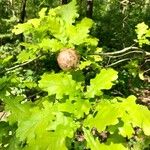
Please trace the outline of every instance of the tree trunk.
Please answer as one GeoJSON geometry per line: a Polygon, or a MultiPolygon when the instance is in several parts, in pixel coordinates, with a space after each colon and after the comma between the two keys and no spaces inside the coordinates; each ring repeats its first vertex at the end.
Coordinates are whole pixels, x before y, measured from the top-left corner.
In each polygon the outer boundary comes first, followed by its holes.
{"type": "Polygon", "coordinates": [[[87,8],[86,15],[87,17],[92,18],[93,10],[93,0],[87,0],[87,8]]]}
{"type": "MultiPolygon", "coordinates": [[[[24,23],[26,15],[26,4],[27,0],[22,0],[21,6],[21,10],[20,15],[19,23],[24,23]]],[[[20,37],[20,41],[23,42],[24,40],[23,34],[21,34],[20,37]]]]}
{"type": "Polygon", "coordinates": [[[69,3],[68,2],[68,0],[62,0],[62,5],[65,4],[69,3]]]}
{"type": "Polygon", "coordinates": [[[22,0],[21,9],[20,18],[19,22],[21,23],[25,23],[24,22],[26,15],[26,4],[27,0],[22,0]]]}

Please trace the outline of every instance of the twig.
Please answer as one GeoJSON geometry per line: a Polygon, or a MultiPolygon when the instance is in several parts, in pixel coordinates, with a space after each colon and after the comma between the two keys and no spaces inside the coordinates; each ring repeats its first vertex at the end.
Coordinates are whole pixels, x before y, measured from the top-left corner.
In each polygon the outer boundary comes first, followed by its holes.
{"type": "Polygon", "coordinates": [[[150,59],[146,59],[145,62],[145,63],[150,62],[150,59]]]}
{"type": "Polygon", "coordinates": [[[36,60],[42,56],[39,56],[33,59],[28,61],[21,64],[19,64],[10,68],[6,68],[5,70],[6,72],[9,71],[13,70],[26,65],[36,60]]]}
{"type": "Polygon", "coordinates": [[[6,112],[2,112],[2,116],[1,114],[0,119],[1,121],[4,116],[5,116],[6,112]]]}
{"type": "Polygon", "coordinates": [[[148,69],[143,72],[146,73],[150,71],[150,69],[148,69]]]}
{"type": "Polygon", "coordinates": [[[107,67],[111,67],[115,65],[125,61],[130,60],[130,58],[124,58],[126,59],[122,59],[118,61],[106,66],[107,67]]]}
{"type": "Polygon", "coordinates": [[[99,54],[106,55],[114,55],[123,53],[131,49],[136,50],[140,49],[138,47],[134,47],[130,46],[132,47],[128,47],[118,51],[114,52],[101,53],[99,54]]]}
{"type": "Polygon", "coordinates": [[[111,59],[110,56],[107,63],[107,65],[108,65],[111,59]]]}
{"type": "Polygon", "coordinates": [[[136,52],[134,53],[142,53],[146,55],[144,56],[150,56],[150,52],[145,51],[140,48],[131,46],[129,47],[127,47],[121,50],[113,52],[109,52],[103,53],[105,52],[90,54],[91,55],[101,55],[110,57],[114,57],[115,58],[123,56],[128,54],[136,52]],[[126,51],[129,51],[130,50],[134,50],[129,52],[126,51]],[[111,56],[113,55],[118,55],[116,56],[111,56]],[[126,54],[121,54],[124,53],[126,54]],[[126,53],[124,52],[128,52],[126,53]]]}
{"type": "Polygon", "coordinates": [[[142,53],[143,55],[143,51],[141,51],[135,50],[137,51],[132,51],[122,54],[114,56],[109,56],[107,57],[115,58],[120,57],[133,53],[142,53]]]}
{"type": "Polygon", "coordinates": [[[145,52],[146,56],[150,56],[150,52],[146,52],[148,51],[145,52]]]}
{"type": "Polygon", "coordinates": [[[40,91],[36,93],[29,96],[25,97],[22,101],[33,98],[34,97],[38,95],[39,94],[43,93],[43,91],[40,91]]]}

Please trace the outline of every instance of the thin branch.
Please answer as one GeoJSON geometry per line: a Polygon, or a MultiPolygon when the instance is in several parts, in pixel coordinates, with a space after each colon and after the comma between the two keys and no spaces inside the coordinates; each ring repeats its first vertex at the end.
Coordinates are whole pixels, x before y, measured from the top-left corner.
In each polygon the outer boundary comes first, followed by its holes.
{"type": "Polygon", "coordinates": [[[146,56],[150,56],[150,52],[146,52],[148,51],[145,52],[146,56]]]}
{"type": "Polygon", "coordinates": [[[19,68],[28,64],[36,60],[42,56],[39,56],[33,59],[28,61],[21,64],[19,64],[10,68],[6,68],[5,70],[6,72],[9,71],[19,68]]]}
{"type": "Polygon", "coordinates": [[[108,65],[105,67],[111,67],[125,61],[130,60],[130,58],[124,58],[126,59],[122,59],[118,61],[108,65]]]}
{"type": "Polygon", "coordinates": [[[108,65],[111,59],[109,56],[107,64],[108,65]]]}
{"type": "Polygon", "coordinates": [[[30,99],[38,95],[39,94],[43,93],[43,91],[40,91],[36,93],[29,96],[26,96],[23,100],[23,101],[29,99],[30,99]]]}
{"type": "Polygon", "coordinates": [[[145,63],[150,62],[150,59],[146,59],[145,62],[145,63]]]}
{"type": "Polygon", "coordinates": [[[136,52],[137,53],[142,53],[146,55],[144,56],[150,56],[150,52],[145,51],[140,48],[131,46],[129,47],[127,47],[121,50],[113,52],[109,52],[103,53],[105,52],[90,54],[93,55],[101,55],[111,57],[115,57],[113,58],[123,56],[128,54],[136,52]],[[124,52],[130,51],[128,50],[133,50],[135,51],[131,51],[127,53],[124,52]],[[109,56],[111,55],[119,55],[117,56],[109,56]],[[126,54],[121,54],[124,53],[125,53],[126,54]]]}
{"type": "Polygon", "coordinates": [[[143,72],[146,73],[150,71],[150,69],[148,69],[143,72]]]}
{"type": "Polygon", "coordinates": [[[113,55],[120,54],[132,49],[133,50],[138,50],[140,48],[136,47],[131,47],[133,46],[125,48],[124,49],[114,52],[101,53],[99,54],[106,55],[113,55]]]}
{"type": "Polygon", "coordinates": [[[123,56],[134,53],[142,53],[143,55],[143,51],[137,51],[139,50],[135,51],[131,51],[120,55],[113,56],[109,56],[107,57],[114,58],[123,57],[123,56]]]}
{"type": "Polygon", "coordinates": [[[0,112],[2,113],[0,117],[0,122],[4,116],[5,116],[6,112],[0,112]]]}

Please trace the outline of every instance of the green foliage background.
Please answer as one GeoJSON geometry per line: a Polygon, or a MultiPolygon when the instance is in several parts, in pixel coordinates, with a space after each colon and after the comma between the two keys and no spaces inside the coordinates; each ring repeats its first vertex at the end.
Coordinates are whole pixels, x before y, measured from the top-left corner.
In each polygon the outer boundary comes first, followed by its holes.
{"type": "MultiPolygon", "coordinates": [[[[66,5],[59,6],[61,1],[27,1],[26,18],[25,23],[18,23],[19,13],[17,6],[21,6],[20,0],[13,3],[1,0],[0,3],[3,7],[0,10],[4,12],[0,19],[1,26],[0,69],[0,110],[6,117],[2,116],[0,122],[0,149],[16,150],[25,149],[29,150],[86,149],[96,150],[103,149],[117,150],[128,149],[144,149],[149,148],[150,140],[150,119],[149,121],[150,112],[147,106],[141,105],[137,94],[140,89],[149,90],[149,70],[148,65],[150,53],[148,48],[150,44],[149,39],[150,35],[148,10],[150,4],[145,1],[138,0],[137,3],[131,2],[122,3],[115,0],[109,1],[95,0],[93,10],[93,20],[85,17],[86,7],[86,1],[72,1],[66,5]],[[58,53],[64,48],[74,48],[81,56],[79,65],[75,70],[64,71],[59,68],[56,60],[58,53]],[[19,37],[23,33],[24,39],[20,42],[19,37]],[[127,63],[122,62],[118,63],[122,59],[128,59],[127,63]],[[116,50],[127,47],[127,50],[123,49],[123,53],[116,50]],[[101,135],[106,132],[106,139],[101,135]],[[133,43],[134,45],[129,48],[133,43]],[[58,6],[54,8],[51,7],[58,6]]],[[[146,98],[143,95],[142,99],[146,98]]]]}

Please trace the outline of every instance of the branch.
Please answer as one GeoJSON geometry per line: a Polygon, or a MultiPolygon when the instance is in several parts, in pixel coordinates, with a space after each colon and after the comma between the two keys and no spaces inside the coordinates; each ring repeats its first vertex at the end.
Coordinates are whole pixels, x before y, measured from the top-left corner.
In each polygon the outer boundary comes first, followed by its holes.
{"type": "MultiPolygon", "coordinates": [[[[26,95],[26,96],[22,101],[34,98],[36,96],[39,94],[44,93],[43,91],[40,91],[36,93],[29,96],[26,95]]],[[[41,97],[37,98],[36,99],[36,100],[40,98],[41,97]]]]}
{"type": "Polygon", "coordinates": [[[150,69],[148,69],[143,72],[146,73],[150,71],[150,69]]]}
{"type": "Polygon", "coordinates": [[[19,64],[10,68],[6,68],[5,70],[6,72],[9,71],[13,70],[26,65],[36,60],[42,56],[39,56],[33,59],[28,61],[21,64],[19,64]]]}
{"type": "Polygon", "coordinates": [[[0,122],[6,114],[6,112],[0,112],[0,122]]]}
{"type": "Polygon", "coordinates": [[[104,52],[98,53],[94,53],[94,55],[101,55],[114,58],[120,57],[128,54],[136,52],[134,53],[142,53],[146,55],[144,56],[150,56],[150,52],[145,51],[140,48],[131,46],[129,47],[127,47],[121,50],[113,52],[109,52],[103,53],[104,52]],[[129,52],[128,53],[129,50],[134,50],[129,52]],[[116,56],[110,56],[112,55],[118,55],[116,56]],[[126,54],[121,54],[124,53],[126,54]]]}
{"type": "Polygon", "coordinates": [[[125,61],[130,60],[130,58],[124,58],[126,59],[122,59],[118,61],[108,65],[105,67],[111,67],[115,65],[125,61]]]}
{"type": "Polygon", "coordinates": [[[145,52],[146,56],[150,56],[150,52],[146,52],[148,51],[145,52]]]}
{"type": "Polygon", "coordinates": [[[99,54],[106,55],[113,55],[120,54],[132,49],[133,50],[139,50],[139,48],[138,47],[134,47],[130,46],[132,47],[128,47],[118,51],[114,52],[101,53],[99,54]]]}
{"type": "Polygon", "coordinates": [[[150,59],[146,59],[145,62],[145,63],[150,62],[150,59]]]}
{"type": "Polygon", "coordinates": [[[107,57],[114,58],[121,57],[129,54],[136,53],[142,53],[143,54],[145,52],[137,50],[136,51],[132,51],[122,54],[114,56],[109,56],[107,57]]]}

